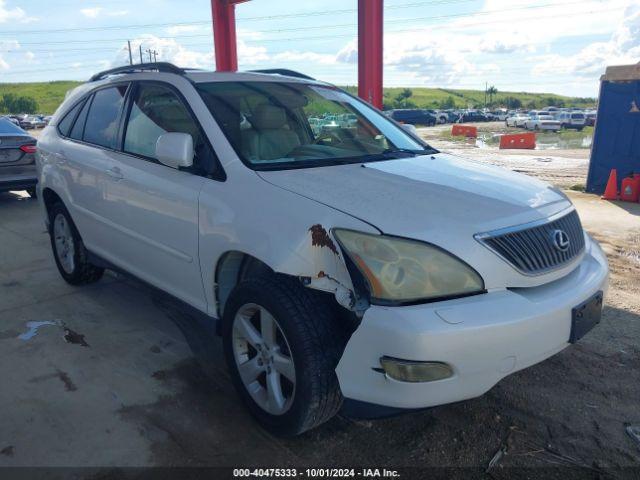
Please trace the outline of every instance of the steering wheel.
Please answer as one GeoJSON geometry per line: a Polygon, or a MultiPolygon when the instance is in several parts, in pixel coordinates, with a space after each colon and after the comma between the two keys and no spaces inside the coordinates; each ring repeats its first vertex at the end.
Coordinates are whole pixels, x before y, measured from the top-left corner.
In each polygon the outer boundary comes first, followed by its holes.
{"type": "Polygon", "coordinates": [[[316,145],[334,146],[343,142],[343,139],[334,132],[327,132],[322,134],[312,143],[316,145]],[[329,144],[324,140],[331,139],[331,143],[329,144]]]}

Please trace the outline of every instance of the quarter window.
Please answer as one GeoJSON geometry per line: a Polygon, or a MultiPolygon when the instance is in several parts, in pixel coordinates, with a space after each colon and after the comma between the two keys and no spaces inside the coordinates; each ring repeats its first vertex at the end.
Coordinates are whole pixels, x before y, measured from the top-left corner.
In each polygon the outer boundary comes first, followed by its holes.
{"type": "Polygon", "coordinates": [[[89,98],[85,103],[72,128],[68,136],[73,139],[78,140],[82,140],[84,128],[89,108],[91,104],[91,99],[89,98]]]}
{"type": "Polygon", "coordinates": [[[83,140],[90,143],[113,149],[116,147],[120,114],[124,100],[125,94],[127,89],[127,85],[120,85],[120,86],[98,90],[95,94],[89,110],[84,131],[84,135],[83,140]]]}
{"type": "Polygon", "coordinates": [[[79,110],[85,102],[81,101],[69,111],[59,123],[58,126],[59,131],[63,136],[68,137],[71,128],[79,110]]]}

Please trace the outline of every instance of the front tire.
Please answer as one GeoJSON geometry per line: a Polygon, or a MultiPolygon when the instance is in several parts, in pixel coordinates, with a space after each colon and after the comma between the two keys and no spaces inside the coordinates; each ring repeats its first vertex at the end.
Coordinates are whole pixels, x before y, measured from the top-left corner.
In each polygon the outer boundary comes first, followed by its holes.
{"type": "Polygon", "coordinates": [[[337,413],[343,401],[335,371],[343,349],[344,337],[334,325],[333,308],[322,294],[303,287],[297,280],[281,275],[270,275],[244,280],[235,287],[225,305],[222,323],[223,342],[225,357],[234,385],[247,407],[263,427],[279,435],[296,435],[326,422],[337,413]]]}
{"type": "Polygon", "coordinates": [[[82,285],[97,282],[102,276],[105,270],[92,264],[87,259],[87,252],[77,229],[66,208],[60,203],[55,203],[49,211],[50,226],[49,230],[52,249],[58,271],[66,282],[72,285],[82,285]]]}

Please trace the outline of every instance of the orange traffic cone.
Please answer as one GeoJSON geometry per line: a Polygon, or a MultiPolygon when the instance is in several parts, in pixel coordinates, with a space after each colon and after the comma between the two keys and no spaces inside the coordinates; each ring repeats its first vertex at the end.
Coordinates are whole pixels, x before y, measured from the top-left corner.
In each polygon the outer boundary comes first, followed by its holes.
{"type": "Polygon", "coordinates": [[[617,170],[612,168],[603,196],[600,198],[607,200],[618,200],[617,181],[617,170]]]}

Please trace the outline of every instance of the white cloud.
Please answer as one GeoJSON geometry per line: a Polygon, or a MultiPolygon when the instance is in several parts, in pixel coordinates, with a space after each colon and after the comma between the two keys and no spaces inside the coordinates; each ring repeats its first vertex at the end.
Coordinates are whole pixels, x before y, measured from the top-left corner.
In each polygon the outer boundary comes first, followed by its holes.
{"type": "Polygon", "coordinates": [[[532,70],[533,74],[539,76],[554,74],[564,74],[590,78],[596,78],[605,71],[607,65],[632,64],[640,62],[640,4],[631,4],[624,10],[624,19],[613,33],[609,41],[603,42],[594,42],[586,46],[573,55],[548,54],[537,58],[538,62],[532,70]]]}
{"type": "MultiPolygon", "coordinates": [[[[157,61],[163,61],[170,62],[182,67],[192,67],[197,68],[212,67],[214,62],[213,57],[213,53],[202,53],[193,51],[183,46],[174,39],[160,38],[153,35],[142,35],[132,40],[131,43],[134,63],[139,63],[139,46],[142,46],[143,52],[143,61],[148,63],[149,59],[146,49],[155,50],[157,53],[157,61]]],[[[126,43],[117,53],[114,62],[109,62],[113,65],[121,65],[129,63],[129,55],[126,43]]],[[[104,65],[107,68],[111,65],[104,65]]]]}
{"type": "Polygon", "coordinates": [[[92,8],[85,8],[80,10],[81,14],[88,18],[97,18],[100,16],[118,17],[127,15],[129,13],[128,10],[108,10],[102,7],[94,7],[92,8]]]}
{"type": "Polygon", "coordinates": [[[271,57],[271,61],[277,64],[285,64],[288,62],[306,62],[315,64],[330,65],[336,63],[336,55],[330,54],[323,54],[307,51],[286,51],[275,54],[271,57]]]}
{"type": "Polygon", "coordinates": [[[15,50],[20,48],[20,43],[16,40],[0,40],[0,70],[4,71],[9,70],[11,66],[4,58],[2,54],[3,53],[11,50],[15,50]]]}
{"type": "Polygon", "coordinates": [[[0,23],[4,23],[10,21],[15,22],[26,23],[30,23],[37,20],[37,18],[28,16],[22,8],[18,7],[10,8],[6,7],[6,0],[0,0],[0,23]]]}
{"type": "Polygon", "coordinates": [[[175,26],[171,26],[166,28],[166,32],[170,35],[178,35],[184,33],[194,32],[202,30],[202,26],[198,25],[177,25],[175,26]]]}
{"type": "Polygon", "coordinates": [[[82,9],[80,11],[85,17],[92,18],[97,18],[103,10],[103,8],[101,7],[96,7],[92,8],[88,8],[82,9]]]}

